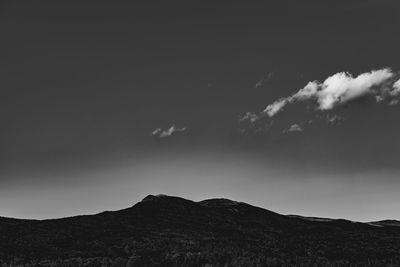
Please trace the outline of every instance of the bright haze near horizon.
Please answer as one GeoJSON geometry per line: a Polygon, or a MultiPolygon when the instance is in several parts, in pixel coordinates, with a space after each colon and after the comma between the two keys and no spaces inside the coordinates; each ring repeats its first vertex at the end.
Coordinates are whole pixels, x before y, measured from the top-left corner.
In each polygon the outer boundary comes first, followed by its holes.
{"type": "Polygon", "coordinates": [[[53,218],[121,209],[132,205],[149,194],[168,194],[195,200],[217,197],[242,201],[281,213],[368,221],[386,219],[400,219],[400,103],[400,76],[399,0],[302,1],[111,1],[21,1],[1,1],[0,8],[0,126],[0,216],[23,218],[53,218]]]}

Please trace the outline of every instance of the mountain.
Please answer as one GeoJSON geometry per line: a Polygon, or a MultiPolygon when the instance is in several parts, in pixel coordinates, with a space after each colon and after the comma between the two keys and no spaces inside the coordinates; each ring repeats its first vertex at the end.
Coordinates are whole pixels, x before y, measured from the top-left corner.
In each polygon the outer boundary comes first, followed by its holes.
{"type": "Polygon", "coordinates": [[[170,266],[356,266],[400,266],[400,228],[397,221],[386,221],[362,223],[339,219],[312,218],[294,215],[286,216],[241,202],[224,199],[211,199],[197,202],[177,197],[162,195],[149,195],[132,207],[117,211],[107,211],[98,214],[47,220],[25,220],[0,217],[0,266],[7,266],[170,266]]]}
{"type": "Polygon", "coordinates": [[[400,227],[400,221],[396,220],[380,220],[382,221],[378,221],[370,222],[370,224],[382,226],[395,226],[400,227]]]}

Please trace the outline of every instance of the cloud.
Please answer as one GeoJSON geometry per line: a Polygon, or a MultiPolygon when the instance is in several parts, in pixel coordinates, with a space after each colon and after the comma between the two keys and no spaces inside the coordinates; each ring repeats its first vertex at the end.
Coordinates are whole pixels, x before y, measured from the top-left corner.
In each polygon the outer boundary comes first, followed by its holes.
{"type": "Polygon", "coordinates": [[[154,130],[149,134],[152,136],[159,135],[162,131],[162,129],[160,128],[158,128],[154,130]]]}
{"type": "Polygon", "coordinates": [[[273,116],[281,110],[286,105],[290,102],[290,99],[280,98],[282,99],[280,99],[269,105],[265,108],[264,113],[266,113],[271,117],[273,116]]]}
{"type": "Polygon", "coordinates": [[[384,68],[379,70],[375,70],[361,74],[354,78],[350,73],[343,72],[337,73],[329,77],[322,83],[315,81],[310,82],[296,93],[287,97],[279,99],[266,107],[263,113],[266,113],[270,118],[282,110],[286,105],[303,101],[312,100],[316,102],[318,110],[330,110],[350,101],[367,95],[375,95],[377,102],[378,102],[389,97],[392,97],[400,95],[400,80],[394,83],[392,82],[395,75],[390,68],[384,68]]]}
{"type": "Polygon", "coordinates": [[[393,85],[393,89],[394,90],[390,91],[390,93],[392,96],[396,96],[400,95],[400,79],[394,83],[393,85]]]}
{"type": "Polygon", "coordinates": [[[172,125],[171,127],[165,130],[163,130],[160,128],[158,128],[154,130],[149,134],[152,136],[153,136],[161,138],[165,138],[170,136],[177,132],[181,132],[186,131],[186,127],[178,128],[175,127],[175,125],[172,125]]]}
{"type": "Polygon", "coordinates": [[[326,79],[317,95],[320,109],[325,110],[331,109],[338,105],[363,96],[369,94],[374,94],[379,95],[382,89],[378,88],[374,92],[373,87],[382,85],[391,78],[393,77],[393,73],[389,68],[379,70],[361,74],[354,79],[349,73],[338,73],[326,79]]]}
{"type": "Polygon", "coordinates": [[[305,130],[298,124],[292,124],[289,128],[283,131],[284,133],[289,132],[302,132],[305,130]]]}
{"type": "Polygon", "coordinates": [[[291,96],[284,98],[282,98],[278,100],[267,106],[263,112],[267,114],[270,117],[274,116],[275,114],[279,112],[288,104],[299,101],[303,101],[309,99],[313,97],[317,94],[318,89],[318,85],[317,82],[309,82],[305,87],[301,89],[295,94],[291,96]]]}
{"type": "MultiPolygon", "coordinates": [[[[345,119],[344,117],[337,115],[340,110],[335,109],[346,103],[352,103],[352,101],[362,97],[369,96],[374,99],[378,103],[384,103],[388,105],[395,105],[400,104],[400,72],[393,72],[389,67],[368,72],[362,73],[355,77],[351,74],[346,72],[339,72],[328,77],[322,82],[316,81],[310,81],[302,88],[291,95],[277,99],[260,112],[247,112],[239,121],[241,128],[245,128],[245,131],[262,132],[270,131],[274,116],[283,110],[288,104],[303,103],[307,102],[308,118],[301,124],[311,124],[315,122],[321,121],[329,125],[340,125],[345,119]]],[[[299,124],[294,124],[289,127],[284,128],[283,133],[292,132],[300,132],[304,130],[299,124]]],[[[283,125],[279,123],[275,125],[283,125]]]]}
{"type": "Polygon", "coordinates": [[[326,120],[329,124],[333,125],[340,124],[344,119],[342,117],[335,114],[328,114],[326,118],[326,120]]]}
{"type": "Polygon", "coordinates": [[[251,112],[247,112],[244,116],[239,119],[240,122],[248,121],[248,122],[252,123],[256,122],[259,118],[257,114],[251,112]]]}
{"type": "Polygon", "coordinates": [[[269,72],[265,77],[260,80],[255,84],[255,88],[257,88],[261,87],[264,83],[268,82],[274,78],[275,74],[274,72],[269,72]]]}

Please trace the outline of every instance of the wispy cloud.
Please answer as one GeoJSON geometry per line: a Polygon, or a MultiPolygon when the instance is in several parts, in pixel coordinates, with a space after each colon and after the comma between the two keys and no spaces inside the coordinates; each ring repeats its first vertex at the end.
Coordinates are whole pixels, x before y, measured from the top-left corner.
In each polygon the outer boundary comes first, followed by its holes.
{"type": "Polygon", "coordinates": [[[319,110],[329,110],[355,99],[368,95],[374,95],[378,101],[400,95],[400,81],[394,82],[393,79],[395,75],[390,68],[384,68],[379,70],[375,70],[361,74],[354,78],[350,73],[343,72],[337,73],[329,77],[322,83],[315,81],[310,82],[296,93],[287,97],[279,99],[267,106],[263,112],[264,113],[271,117],[282,111],[285,106],[289,104],[310,100],[315,101],[319,110]]]}
{"type": "Polygon", "coordinates": [[[255,84],[255,88],[258,88],[262,86],[267,82],[268,82],[274,78],[275,74],[274,72],[270,72],[268,73],[267,73],[265,77],[260,80],[255,84]]]}
{"type": "Polygon", "coordinates": [[[291,132],[302,132],[305,130],[298,124],[292,124],[289,128],[283,131],[284,133],[291,132]]]}
{"type": "Polygon", "coordinates": [[[246,114],[239,119],[240,122],[247,121],[251,123],[252,123],[256,122],[259,118],[260,117],[256,114],[251,112],[247,112],[246,114]]]}
{"type": "Polygon", "coordinates": [[[176,125],[173,125],[169,128],[164,130],[160,128],[158,128],[154,130],[149,134],[152,136],[154,136],[160,138],[165,138],[171,136],[175,133],[177,132],[181,132],[186,131],[186,127],[178,128],[174,126],[176,125]]]}
{"type": "Polygon", "coordinates": [[[329,114],[326,116],[326,120],[329,124],[334,125],[340,124],[344,119],[340,116],[335,114],[329,114]]]}

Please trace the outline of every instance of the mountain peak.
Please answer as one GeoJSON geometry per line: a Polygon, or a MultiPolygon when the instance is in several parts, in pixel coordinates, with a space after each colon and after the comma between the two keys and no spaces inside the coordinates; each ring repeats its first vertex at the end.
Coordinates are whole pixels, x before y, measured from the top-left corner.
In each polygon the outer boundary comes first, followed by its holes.
{"type": "Polygon", "coordinates": [[[141,202],[154,201],[156,201],[162,198],[166,198],[170,197],[170,196],[163,194],[161,194],[153,195],[150,194],[148,195],[144,198],[143,198],[141,202]]]}

